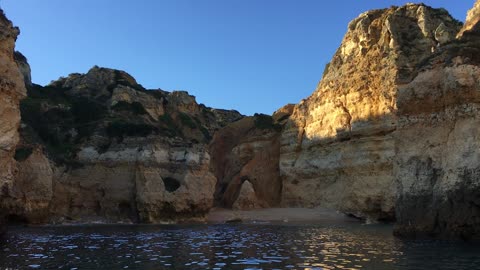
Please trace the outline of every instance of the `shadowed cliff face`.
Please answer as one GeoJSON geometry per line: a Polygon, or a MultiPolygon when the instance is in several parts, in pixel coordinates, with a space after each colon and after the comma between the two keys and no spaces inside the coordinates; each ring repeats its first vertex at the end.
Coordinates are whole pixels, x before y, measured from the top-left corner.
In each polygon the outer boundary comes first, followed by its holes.
{"type": "Polygon", "coordinates": [[[14,59],[14,53],[15,41],[19,33],[19,29],[13,26],[0,9],[0,68],[2,71],[0,75],[0,169],[0,227],[6,210],[1,207],[6,197],[10,196],[14,182],[15,164],[14,160],[15,148],[19,139],[18,130],[20,119],[19,101],[25,96],[26,92],[23,78],[14,59]]]}
{"type": "Polygon", "coordinates": [[[282,135],[280,165],[280,171],[283,182],[282,204],[288,206],[324,206],[342,210],[360,217],[375,219],[394,219],[394,186],[393,163],[395,155],[395,142],[392,134],[397,128],[396,99],[399,86],[412,80],[418,64],[439,47],[453,39],[461,26],[446,11],[433,9],[426,6],[410,4],[402,7],[370,11],[363,14],[349,24],[347,34],[332,60],[327,66],[322,80],[314,93],[295,107],[293,114],[282,135]]]}
{"type": "Polygon", "coordinates": [[[480,74],[480,33],[476,29],[478,22],[480,1],[477,1],[474,7],[469,13],[465,24],[457,39],[442,47],[419,67],[415,77],[410,83],[399,87],[397,101],[399,121],[395,137],[397,147],[394,168],[396,183],[396,207],[397,223],[395,227],[395,234],[403,236],[459,237],[466,239],[480,239],[480,159],[479,150],[480,74]]]}
{"type": "Polygon", "coordinates": [[[216,133],[210,145],[211,163],[211,168],[217,179],[215,198],[218,205],[226,207],[246,210],[246,209],[278,206],[280,203],[282,186],[279,174],[280,134],[286,118],[292,113],[287,109],[277,113],[273,117],[259,114],[252,117],[248,117],[227,126],[216,133]]]}

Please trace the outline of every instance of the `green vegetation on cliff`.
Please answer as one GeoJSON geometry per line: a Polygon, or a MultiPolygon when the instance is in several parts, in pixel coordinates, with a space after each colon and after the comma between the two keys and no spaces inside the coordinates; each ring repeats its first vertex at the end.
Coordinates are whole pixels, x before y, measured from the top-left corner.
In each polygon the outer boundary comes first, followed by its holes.
{"type": "Polygon", "coordinates": [[[269,115],[261,114],[256,113],[254,116],[254,123],[256,128],[261,129],[271,129],[277,131],[281,131],[282,129],[282,125],[275,123],[275,122],[271,115],[270,117],[269,115]]]}
{"type": "MultiPolygon", "coordinates": [[[[205,105],[198,105],[193,97],[182,91],[170,93],[162,90],[147,90],[137,83],[133,77],[122,71],[94,67],[86,74],[72,74],[67,77],[63,77],[47,86],[33,85],[28,90],[28,97],[21,102],[21,108],[22,120],[25,125],[21,131],[26,148],[19,149],[17,157],[21,160],[29,156],[25,150],[34,145],[43,145],[50,158],[58,163],[67,164],[74,162],[78,151],[86,145],[93,146],[100,152],[106,152],[112,145],[124,143],[126,138],[134,138],[141,141],[148,138],[165,141],[174,140],[186,143],[208,143],[211,139],[214,131],[221,127],[220,120],[205,105]]],[[[240,113],[232,111],[232,119],[241,118],[240,113]]]]}

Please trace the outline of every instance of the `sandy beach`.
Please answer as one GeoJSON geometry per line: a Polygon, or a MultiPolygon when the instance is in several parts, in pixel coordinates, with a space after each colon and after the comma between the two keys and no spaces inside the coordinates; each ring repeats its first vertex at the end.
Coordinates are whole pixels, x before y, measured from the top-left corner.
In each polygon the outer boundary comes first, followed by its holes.
{"type": "Polygon", "coordinates": [[[310,209],[304,208],[277,208],[259,209],[243,211],[219,208],[213,208],[206,218],[206,223],[232,223],[236,222],[243,223],[293,223],[307,223],[311,224],[328,223],[359,222],[359,220],[349,217],[342,213],[336,211],[323,208],[314,208],[310,209]]]}

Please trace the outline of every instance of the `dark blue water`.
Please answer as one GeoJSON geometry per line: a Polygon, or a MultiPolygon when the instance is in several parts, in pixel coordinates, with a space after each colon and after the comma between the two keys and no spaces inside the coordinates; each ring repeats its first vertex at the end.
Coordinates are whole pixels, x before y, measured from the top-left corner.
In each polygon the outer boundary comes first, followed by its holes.
{"type": "Polygon", "coordinates": [[[348,224],[343,225],[219,225],[173,226],[109,226],[12,228],[0,242],[0,270],[9,269],[177,269],[410,269],[480,269],[480,246],[460,242],[438,241],[404,241],[394,238],[389,226],[348,224]]]}

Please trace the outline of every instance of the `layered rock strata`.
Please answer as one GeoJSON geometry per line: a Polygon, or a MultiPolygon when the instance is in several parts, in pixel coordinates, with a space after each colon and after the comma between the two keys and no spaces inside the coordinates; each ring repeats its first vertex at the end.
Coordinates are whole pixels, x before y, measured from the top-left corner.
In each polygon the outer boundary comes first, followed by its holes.
{"type": "Polygon", "coordinates": [[[466,239],[480,239],[480,157],[479,153],[480,99],[480,35],[478,28],[480,1],[477,1],[474,8],[469,12],[465,25],[456,40],[438,49],[435,54],[423,61],[412,81],[398,88],[397,101],[399,122],[395,137],[396,142],[395,169],[396,191],[397,199],[396,203],[397,223],[395,227],[395,234],[403,236],[459,237],[466,239]]]}
{"type": "Polygon", "coordinates": [[[394,183],[393,162],[395,158],[395,139],[393,132],[397,129],[398,121],[396,114],[397,93],[402,85],[408,83],[415,77],[417,65],[444,44],[454,39],[461,25],[444,10],[433,9],[424,5],[409,4],[405,6],[366,12],[351,22],[341,45],[326,68],[322,79],[314,93],[295,107],[293,113],[282,134],[280,164],[280,173],[283,185],[282,202],[284,206],[328,207],[341,210],[363,218],[379,220],[394,220],[395,187],[394,183]]]}
{"type": "Polygon", "coordinates": [[[210,157],[207,148],[214,132],[230,122],[243,118],[237,111],[214,110],[196,102],[195,98],[184,91],[168,92],[161,90],[146,90],[127,73],[117,70],[95,67],[85,74],[72,74],[56,81],[45,87],[33,85],[29,89],[27,99],[22,102],[22,140],[16,151],[19,170],[10,197],[1,203],[11,214],[9,220],[32,223],[62,222],[135,222],[152,223],[200,219],[213,205],[216,178],[210,171],[210,157]]]}
{"type": "Polygon", "coordinates": [[[415,4],[364,13],[350,23],[343,42],[326,68],[322,80],[312,95],[296,105],[287,105],[270,116],[259,114],[245,118],[237,112],[210,108],[196,102],[195,98],[184,91],[147,90],[124,71],[95,67],[85,74],[72,74],[43,87],[31,83],[30,68],[24,56],[13,51],[18,30],[1,14],[0,23],[0,63],[5,71],[0,79],[0,211],[10,222],[44,223],[83,222],[141,222],[152,223],[200,219],[215,205],[242,210],[275,206],[302,207],[326,207],[371,220],[396,220],[395,233],[402,236],[436,236],[480,239],[480,173],[478,149],[480,89],[480,40],[479,23],[480,1],[476,1],[463,26],[443,10],[415,4]],[[20,144],[17,130],[20,124],[19,101],[25,94],[25,84],[28,89],[28,98],[21,102],[22,123],[20,144]]]}
{"type": "Polygon", "coordinates": [[[216,133],[210,145],[210,153],[212,157],[211,167],[217,179],[215,198],[220,206],[245,210],[252,208],[276,206],[280,205],[282,184],[279,176],[280,132],[282,128],[282,122],[274,121],[275,117],[258,114],[252,117],[248,117],[227,126],[216,133]]]}

